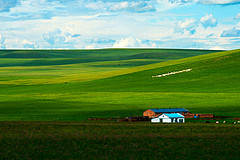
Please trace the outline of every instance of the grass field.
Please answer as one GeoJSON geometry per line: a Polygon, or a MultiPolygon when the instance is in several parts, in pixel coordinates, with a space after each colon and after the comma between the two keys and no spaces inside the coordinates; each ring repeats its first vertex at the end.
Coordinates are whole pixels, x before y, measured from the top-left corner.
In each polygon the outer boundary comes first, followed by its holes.
{"type": "Polygon", "coordinates": [[[127,50],[118,50],[102,50],[84,51],[42,51],[35,51],[39,54],[32,54],[33,51],[1,51],[1,57],[0,84],[0,105],[1,111],[0,116],[0,120],[83,120],[94,117],[121,117],[142,115],[142,112],[150,108],[183,107],[193,112],[204,113],[211,113],[221,116],[227,116],[240,117],[239,96],[240,77],[239,66],[239,50],[232,51],[218,52],[209,54],[210,51],[190,50],[127,50]],[[65,60],[67,56],[81,58],[82,53],[87,60],[93,57],[94,62],[84,62],[73,64],[52,65],[48,63],[55,60],[58,62],[65,60]],[[183,70],[189,68],[193,71],[159,78],[152,78],[152,76],[170,72],[183,70]],[[105,58],[110,57],[118,57],[118,59],[113,61],[109,61],[97,60],[97,56],[105,58]],[[33,58],[37,55],[43,55],[45,52],[55,58],[33,58]],[[168,55],[175,55],[181,59],[170,60],[168,55]],[[133,59],[140,56],[144,55],[143,59],[133,59]],[[153,57],[156,59],[146,59],[146,57],[153,57]],[[30,58],[20,58],[16,59],[16,57],[26,57],[30,58]],[[44,64],[39,62],[39,60],[44,61],[44,64]],[[6,59],[7,55],[12,57],[6,59]],[[121,56],[119,54],[123,52],[121,56]]]}
{"type": "Polygon", "coordinates": [[[224,159],[238,160],[240,155],[239,149],[240,145],[240,126],[232,124],[234,118],[240,117],[240,74],[239,70],[240,50],[228,51],[182,50],[148,49],[111,49],[107,50],[73,50],[57,51],[51,50],[47,51],[22,51],[12,50],[0,51],[0,155],[0,159],[125,159],[210,159],[215,160],[224,159]],[[150,122],[132,123],[108,121],[85,121],[89,118],[101,118],[135,116],[141,116],[144,111],[150,108],[167,108],[169,107],[183,107],[194,113],[212,113],[218,116],[230,116],[230,118],[220,119],[221,124],[205,124],[203,120],[194,121],[190,119],[184,124],[151,124],[150,122]],[[192,68],[191,71],[159,78],[151,77],[158,75],[192,68]],[[222,124],[222,120],[227,120],[227,124],[222,124]]]}
{"type": "Polygon", "coordinates": [[[177,160],[184,159],[188,160],[199,159],[209,159],[216,160],[225,159],[238,160],[240,153],[240,138],[239,133],[240,129],[239,125],[225,124],[218,125],[214,124],[198,124],[194,123],[186,124],[161,124],[139,123],[93,122],[0,122],[0,130],[1,134],[0,139],[0,155],[1,159],[99,159],[114,159],[119,160],[138,159],[162,159],[167,160],[172,159],[177,160]]]}

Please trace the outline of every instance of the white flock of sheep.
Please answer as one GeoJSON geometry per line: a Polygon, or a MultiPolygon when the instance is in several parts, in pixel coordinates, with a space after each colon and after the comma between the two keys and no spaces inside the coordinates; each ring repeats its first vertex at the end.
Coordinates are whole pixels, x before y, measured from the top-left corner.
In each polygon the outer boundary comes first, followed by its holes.
{"type": "MultiPolygon", "coordinates": [[[[236,121],[238,122],[233,122],[233,124],[240,124],[240,121],[236,121]]],[[[214,122],[217,124],[219,124],[219,121],[214,122]]],[[[225,122],[227,121],[223,121],[223,124],[227,123],[225,122]]]]}
{"type": "Polygon", "coordinates": [[[152,78],[159,77],[163,77],[176,74],[180,73],[187,72],[191,71],[193,69],[187,69],[180,71],[176,71],[168,73],[155,76],[152,76],[152,78]]]}

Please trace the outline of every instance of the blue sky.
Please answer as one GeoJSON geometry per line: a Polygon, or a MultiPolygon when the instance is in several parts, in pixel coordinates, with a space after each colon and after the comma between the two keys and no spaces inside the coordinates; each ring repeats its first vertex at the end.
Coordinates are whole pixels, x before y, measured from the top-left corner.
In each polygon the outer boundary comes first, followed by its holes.
{"type": "Polygon", "coordinates": [[[237,49],[240,45],[240,0],[0,0],[0,49],[84,49],[107,48],[180,48],[213,49],[237,49]]]}

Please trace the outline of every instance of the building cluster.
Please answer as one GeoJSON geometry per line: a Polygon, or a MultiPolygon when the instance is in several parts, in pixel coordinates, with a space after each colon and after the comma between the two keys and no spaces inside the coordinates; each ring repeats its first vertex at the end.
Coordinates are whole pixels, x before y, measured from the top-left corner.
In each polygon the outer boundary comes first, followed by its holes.
{"type": "Polygon", "coordinates": [[[202,114],[198,113],[196,114],[192,113],[187,110],[183,108],[166,108],[168,109],[162,108],[164,109],[150,109],[146,110],[143,114],[144,117],[148,117],[152,120],[150,121],[153,122],[158,123],[156,122],[163,123],[185,123],[185,118],[212,118],[215,116],[212,114],[202,114]]]}

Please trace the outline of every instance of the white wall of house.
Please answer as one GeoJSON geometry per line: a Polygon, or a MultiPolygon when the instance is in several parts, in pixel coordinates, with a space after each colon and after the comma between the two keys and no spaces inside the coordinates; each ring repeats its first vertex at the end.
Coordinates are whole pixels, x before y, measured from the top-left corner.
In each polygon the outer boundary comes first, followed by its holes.
{"type": "Polygon", "coordinates": [[[156,123],[185,123],[185,118],[180,118],[178,117],[174,118],[170,118],[164,114],[160,115],[159,117],[151,119],[151,122],[156,123]]]}
{"type": "Polygon", "coordinates": [[[166,123],[171,123],[171,119],[169,117],[164,114],[160,115],[158,118],[163,120],[160,120],[161,122],[166,123]]]}
{"type": "Polygon", "coordinates": [[[155,123],[159,123],[160,121],[160,119],[158,118],[155,118],[151,119],[151,122],[155,123]]]}
{"type": "Polygon", "coordinates": [[[169,118],[161,118],[163,123],[171,123],[171,119],[169,118]]]}

